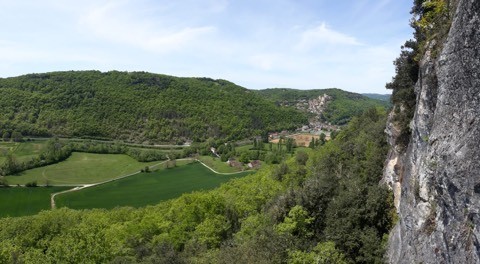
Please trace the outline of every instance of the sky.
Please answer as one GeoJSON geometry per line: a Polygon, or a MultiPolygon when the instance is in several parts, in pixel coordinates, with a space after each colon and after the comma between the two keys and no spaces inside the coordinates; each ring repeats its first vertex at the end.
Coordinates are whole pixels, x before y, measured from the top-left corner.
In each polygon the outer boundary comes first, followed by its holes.
{"type": "Polygon", "coordinates": [[[144,71],[184,77],[206,77],[229,80],[241,86],[251,89],[278,88],[317,89],[334,87],[358,93],[391,93],[384,87],[394,74],[393,61],[400,52],[400,46],[408,39],[412,38],[412,31],[409,24],[412,1],[383,0],[148,0],[0,0],[0,77],[11,77],[31,73],[74,70],[127,71],[144,71]]]}

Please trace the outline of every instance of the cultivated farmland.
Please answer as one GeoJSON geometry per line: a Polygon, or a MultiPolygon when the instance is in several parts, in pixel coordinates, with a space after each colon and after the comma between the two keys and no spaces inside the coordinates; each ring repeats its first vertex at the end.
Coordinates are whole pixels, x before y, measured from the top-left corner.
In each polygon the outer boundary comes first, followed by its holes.
{"type": "Polygon", "coordinates": [[[161,170],[149,173],[141,173],[130,177],[77,191],[63,194],[56,197],[56,203],[58,208],[64,206],[75,209],[100,208],[113,208],[119,206],[129,206],[138,207],[156,204],[161,201],[177,197],[185,193],[196,191],[212,189],[229,180],[245,176],[248,172],[231,175],[219,175],[214,173],[210,170],[199,163],[193,163],[170,169],[161,170]]]}
{"type": "Polygon", "coordinates": [[[50,194],[68,189],[70,187],[38,187],[34,188],[18,187],[12,187],[8,188],[0,188],[0,217],[32,215],[44,210],[50,209],[50,194]]]}

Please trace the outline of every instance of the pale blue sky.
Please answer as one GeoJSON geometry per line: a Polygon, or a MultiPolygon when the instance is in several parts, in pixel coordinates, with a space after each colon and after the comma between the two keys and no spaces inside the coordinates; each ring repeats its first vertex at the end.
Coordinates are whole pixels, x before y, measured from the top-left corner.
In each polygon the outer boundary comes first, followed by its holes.
{"type": "Polygon", "coordinates": [[[394,74],[393,61],[400,51],[400,46],[413,35],[409,25],[411,1],[400,0],[218,0],[81,0],[0,0],[0,78],[32,73],[70,70],[94,70],[145,71],[187,77],[207,77],[225,79],[247,88],[256,89],[275,87],[286,87],[304,89],[335,87],[356,92],[389,93],[384,87],[394,74]]]}

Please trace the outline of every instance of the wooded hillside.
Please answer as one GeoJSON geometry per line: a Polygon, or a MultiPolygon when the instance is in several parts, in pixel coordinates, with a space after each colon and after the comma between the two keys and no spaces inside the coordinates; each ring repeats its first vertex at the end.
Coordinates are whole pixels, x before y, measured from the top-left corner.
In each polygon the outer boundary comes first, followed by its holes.
{"type": "Polygon", "coordinates": [[[141,72],[127,72],[72,71],[38,74],[31,74],[18,77],[0,79],[0,127],[7,132],[20,131],[23,135],[40,136],[86,137],[125,140],[139,142],[177,142],[189,139],[199,141],[212,137],[230,139],[240,139],[270,131],[292,129],[306,122],[306,116],[292,109],[276,107],[273,103],[246,89],[224,80],[215,80],[207,78],[184,78],[141,72]]]}
{"type": "Polygon", "coordinates": [[[373,99],[363,95],[349,92],[334,88],[328,89],[323,89],[301,90],[285,88],[273,88],[256,91],[258,94],[278,105],[286,105],[293,106],[302,100],[309,100],[317,98],[325,94],[331,97],[331,101],[327,105],[326,109],[321,118],[325,121],[340,125],[347,123],[353,116],[360,114],[366,110],[373,107],[388,107],[390,102],[386,101],[373,99]]]}

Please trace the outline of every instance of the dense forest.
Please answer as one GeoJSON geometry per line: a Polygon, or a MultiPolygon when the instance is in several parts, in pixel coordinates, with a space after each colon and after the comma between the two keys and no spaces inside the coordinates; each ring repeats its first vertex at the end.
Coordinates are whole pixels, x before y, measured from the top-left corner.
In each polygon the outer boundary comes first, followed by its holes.
{"type": "Polygon", "coordinates": [[[31,74],[18,77],[0,79],[0,124],[2,136],[6,134],[10,135],[14,132],[29,136],[42,136],[81,137],[154,143],[163,142],[179,143],[186,140],[203,141],[211,137],[229,139],[241,139],[271,131],[293,129],[307,122],[305,115],[289,108],[280,108],[251,91],[224,80],[215,80],[207,78],[182,78],[142,72],[126,72],[72,71],[37,74],[31,74]]]}
{"type": "Polygon", "coordinates": [[[302,90],[283,88],[274,88],[255,91],[255,92],[269,100],[274,102],[278,105],[282,105],[295,106],[296,103],[302,100],[309,100],[317,98],[325,94],[329,95],[331,99],[321,117],[325,121],[334,124],[342,125],[348,122],[353,116],[357,115],[370,108],[375,107],[389,107],[389,101],[375,99],[359,94],[349,92],[334,88],[328,89],[322,89],[302,90]]]}
{"type": "Polygon", "coordinates": [[[187,194],[175,199],[144,208],[119,208],[111,210],[86,210],[78,211],[65,208],[42,212],[33,216],[0,219],[0,263],[7,263],[343,263],[381,263],[387,234],[394,221],[391,195],[386,188],[378,186],[387,149],[384,133],[386,113],[372,108],[359,117],[355,117],[334,139],[312,150],[298,152],[279,164],[266,167],[255,174],[231,181],[212,191],[187,194]]]}

